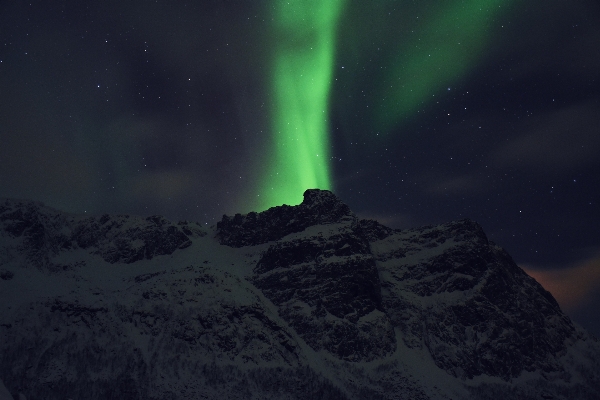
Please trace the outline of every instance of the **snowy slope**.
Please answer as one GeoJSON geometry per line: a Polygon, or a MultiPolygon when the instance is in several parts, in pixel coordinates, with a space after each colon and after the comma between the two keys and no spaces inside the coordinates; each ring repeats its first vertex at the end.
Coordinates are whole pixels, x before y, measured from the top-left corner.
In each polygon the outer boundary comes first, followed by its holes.
{"type": "Polygon", "coordinates": [[[13,396],[22,393],[30,399],[105,398],[161,399],[235,398],[420,399],[600,398],[599,343],[567,318],[549,293],[516,266],[508,254],[487,239],[478,224],[467,220],[397,232],[372,221],[358,220],[348,207],[328,191],[308,190],[302,205],[276,207],[264,212],[226,217],[215,227],[207,229],[188,222],[172,223],[161,217],[109,216],[87,217],[66,214],[30,201],[0,200],[0,378],[13,396]]]}

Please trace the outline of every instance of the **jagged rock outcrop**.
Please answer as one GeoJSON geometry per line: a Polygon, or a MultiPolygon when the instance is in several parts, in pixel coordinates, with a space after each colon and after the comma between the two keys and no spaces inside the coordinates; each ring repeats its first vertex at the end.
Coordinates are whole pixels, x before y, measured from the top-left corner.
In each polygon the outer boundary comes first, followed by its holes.
{"type": "Polygon", "coordinates": [[[597,399],[600,395],[600,347],[597,340],[573,324],[549,293],[520,269],[503,249],[490,242],[479,225],[469,220],[399,231],[369,220],[360,220],[329,191],[308,190],[301,205],[275,207],[263,212],[224,218],[208,231],[186,221],[174,224],[161,217],[108,216],[88,217],[66,214],[30,201],[0,200],[0,333],[0,378],[14,397],[20,392],[32,399],[87,398],[174,399],[200,398],[447,399],[539,399],[553,392],[557,398],[597,399]]]}
{"type": "Polygon", "coordinates": [[[274,207],[260,213],[252,212],[246,215],[237,214],[232,217],[224,215],[222,219],[217,225],[217,237],[221,243],[234,247],[238,247],[261,244],[280,239],[289,234],[300,232],[313,225],[326,224],[351,220],[355,217],[347,205],[343,203],[332,193],[328,191],[315,189],[309,189],[304,194],[304,200],[299,206],[291,206],[285,205],[274,207]]]}
{"type": "Polygon", "coordinates": [[[185,248],[191,245],[190,237],[205,234],[198,225],[181,222],[176,225],[159,216],[152,216],[144,218],[126,215],[110,216],[106,214],[99,217],[84,217],[64,214],[46,207],[40,203],[5,200],[0,206],[0,222],[3,226],[3,232],[14,238],[20,238],[20,243],[17,247],[26,252],[30,263],[38,267],[52,267],[50,259],[61,252],[79,248],[87,249],[93,254],[97,254],[110,263],[122,262],[129,263],[144,259],[151,259],[155,256],[171,254],[176,250],[185,248]]]}
{"type": "Polygon", "coordinates": [[[144,259],[151,259],[155,256],[172,254],[175,250],[186,248],[192,244],[188,236],[193,234],[187,224],[180,226],[175,225],[160,216],[153,216],[143,219],[137,219],[130,223],[130,216],[110,216],[106,214],[98,218],[91,218],[80,221],[73,227],[72,239],[80,247],[85,249],[95,248],[94,252],[110,263],[120,262],[129,263],[144,259]]]}

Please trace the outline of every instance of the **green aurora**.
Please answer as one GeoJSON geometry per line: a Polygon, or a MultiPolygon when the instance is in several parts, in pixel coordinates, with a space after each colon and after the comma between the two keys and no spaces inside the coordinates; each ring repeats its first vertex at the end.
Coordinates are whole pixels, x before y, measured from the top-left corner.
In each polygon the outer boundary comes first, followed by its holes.
{"type": "Polygon", "coordinates": [[[287,2],[276,0],[274,4],[273,33],[275,40],[272,70],[273,77],[271,92],[273,98],[272,115],[272,147],[268,154],[261,186],[258,208],[262,210],[275,205],[301,203],[302,193],[308,188],[332,189],[329,165],[328,102],[332,76],[337,21],[343,5],[343,0],[302,0],[287,2]]]}
{"type": "Polygon", "coordinates": [[[431,11],[422,27],[423,34],[416,39],[401,44],[390,58],[392,60],[385,76],[379,81],[373,125],[379,132],[386,133],[398,127],[402,120],[414,114],[417,110],[435,99],[434,95],[445,91],[452,85],[465,78],[485,55],[493,39],[491,34],[493,25],[498,14],[507,11],[512,2],[497,0],[468,0],[450,2],[443,7],[431,11]]]}
{"type": "MultiPolygon", "coordinates": [[[[276,205],[301,203],[303,191],[309,188],[333,189],[330,165],[330,144],[328,118],[338,22],[344,8],[344,0],[300,0],[288,2],[277,0],[273,2],[272,30],[273,34],[273,54],[271,64],[271,144],[265,155],[254,210],[263,210],[276,205]]],[[[435,99],[434,95],[463,79],[482,58],[491,40],[491,25],[498,14],[507,10],[509,3],[498,0],[462,0],[431,8],[423,7],[422,35],[398,41],[387,58],[385,72],[374,79],[374,107],[367,123],[384,134],[398,129],[404,119],[435,99]]],[[[385,4],[402,6],[402,2],[389,2],[385,4]]],[[[383,18],[372,14],[370,18],[383,18]]],[[[367,50],[357,58],[366,56],[367,50]]],[[[397,21],[386,21],[392,25],[397,21]]],[[[368,14],[361,13],[360,18],[368,14]]]]}

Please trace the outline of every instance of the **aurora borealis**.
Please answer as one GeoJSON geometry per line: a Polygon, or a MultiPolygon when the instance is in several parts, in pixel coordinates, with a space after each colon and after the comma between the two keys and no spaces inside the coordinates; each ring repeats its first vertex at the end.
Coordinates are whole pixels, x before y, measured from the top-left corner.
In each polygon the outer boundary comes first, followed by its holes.
{"type": "Polygon", "coordinates": [[[383,132],[388,132],[400,121],[415,113],[424,104],[436,100],[434,96],[457,84],[466,77],[470,70],[476,67],[480,58],[485,56],[486,52],[495,39],[490,28],[494,20],[511,5],[511,1],[487,0],[469,0],[465,1],[444,3],[421,17],[424,21],[423,35],[404,43],[390,56],[392,60],[387,73],[379,85],[378,102],[374,110],[374,125],[383,132]]]}
{"type": "MultiPolygon", "coordinates": [[[[281,204],[299,204],[303,188],[332,189],[330,174],[328,103],[334,63],[337,21],[343,10],[343,0],[314,1],[307,0],[292,2],[273,1],[273,79],[272,88],[274,101],[271,132],[274,144],[269,157],[263,184],[258,191],[261,196],[256,208],[261,210],[281,204]]],[[[434,95],[461,80],[476,63],[492,40],[488,31],[491,21],[509,6],[511,2],[470,0],[465,2],[451,2],[429,11],[422,17],[425,21],[424,37],[408,41],[391,52],[392,66],[379,83],[371,124],[385,134],[424,104],[436,99],[434,95]]]]}
{"type": "Polygon", "coordinates": [[[305,188],[332,189],[329,162],[328,103],[335,47],[336,25],[344,0],[330,0],[322,1],[308,0],[293,2],[274,2],[273,29],[274,44],[272,93],[273,97],[272,122],[273,149],[269,153],[264,181],[259,192],[262,197],[257,207],[261,210],[281,204],[300,204],[305,188]]]}
{"type": "Polygon", "coordinates": [[[595,222],[600,220],[600,6],[597,2],[464,0],[417,2],[405,0],[351,1],[127,1],[88,2],[35,0],[27,2],[5,1],[0,7],[0,196],[33,199],[62,210],[77,213],[161,214],[173,220],[185,219],[212,225],[224,214],[243,213],[281,204],[299,203],[306,187],[330,188],[362,218],[373,218],[398,229],[469,218],[480,222],[488,236],[549,287],[562,285],[563,304],[579,323],[599,333],[600,235],[595,222]],[[572,295],[577,288],[586,295],[572,295]]]}

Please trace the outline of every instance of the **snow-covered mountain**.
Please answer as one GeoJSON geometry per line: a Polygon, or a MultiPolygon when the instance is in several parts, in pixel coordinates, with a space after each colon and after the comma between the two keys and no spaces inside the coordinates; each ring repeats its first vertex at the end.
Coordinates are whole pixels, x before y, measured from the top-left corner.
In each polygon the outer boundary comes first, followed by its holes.
{"type": "Polygon", "coordinates": [[[600,345],[596,339],[577,326],[561,311],[553,297],[514,263],[504,250],[488,240],[478,223],[467,220],[407,230],[393,230],[371,220],[360,220],[329,191],[307,190],[301,205],[275,207],[261,213],[224,217],[215,227],[207,228],[187,222],[172,223],[157,215],[145,218],[125,215],[92,217],[67,214],[30,201],[0,199],[0,380],[0,398],[57,399],[434,399],[600,399],[600,345]]]}

